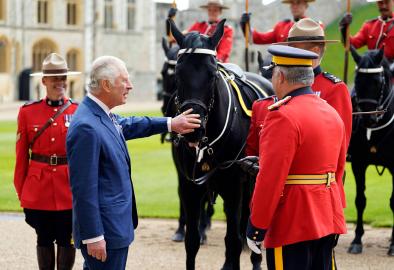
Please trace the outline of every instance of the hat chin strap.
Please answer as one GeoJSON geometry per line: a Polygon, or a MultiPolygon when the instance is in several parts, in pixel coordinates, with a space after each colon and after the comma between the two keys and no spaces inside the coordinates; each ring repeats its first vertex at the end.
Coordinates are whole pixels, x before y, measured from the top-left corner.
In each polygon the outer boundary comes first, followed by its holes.
{"type": "Polygon", "coordinates": [[[194,49],[192,48],[186,48],[188,49],[183,49],[179,50],[178,55],[178,57],[183,54],[187,54],[185,53],[192,54],[204,54],[216,56],[217,54],[218,53],[214,50],[199,48],[194,49]]]}

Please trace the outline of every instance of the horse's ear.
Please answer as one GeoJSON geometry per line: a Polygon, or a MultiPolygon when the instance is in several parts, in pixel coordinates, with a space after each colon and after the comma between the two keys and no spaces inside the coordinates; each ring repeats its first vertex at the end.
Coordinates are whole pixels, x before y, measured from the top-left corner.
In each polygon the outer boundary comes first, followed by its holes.
{"type": "Polygon", "coordinates": [[[379,49],[378,54],[376,56],[378,61],[376,62],[381,63],[382,63],[384,56],[384,45],[383,47],[379,49]]]}
{"type": "Polygon", "coordinates": [[[262,54],[259,50],[258,52],[258,56],[257,57],[259,69],[260,68],[263,66],[263,61],[264,63],[262,56],[262,54]]]}
{"type": "Polygon", "coordinates": [[[166,38],[162,37],[162,47],[166,55],[167,55],[168,51],[169,51],[169,48],[166,38]]]}
{"type": "Polygon", "coordinates": [[[357,51],[351,44],[350,47],[351,54],[356,64],[358,64],[361,58],[361,57],[357,52],[357,51]]]}
{"type": "Polygon", "coordinates": [[[217,47],[224,33],[224,25],[226,21],[226,19],[222,19],[218,24],[215,31],[211,37],[211,41],[215,48],[217,47]]]}
{"type": "Polygon", "coordinates": [[[184,42],[185,37],[182,33],[176,26],[174,21],[172,19],[168,19],[167,22],[169,23],[171,32],[173,36],[177,42],[179,46],[182,46],[183,40],[184,42]]]}

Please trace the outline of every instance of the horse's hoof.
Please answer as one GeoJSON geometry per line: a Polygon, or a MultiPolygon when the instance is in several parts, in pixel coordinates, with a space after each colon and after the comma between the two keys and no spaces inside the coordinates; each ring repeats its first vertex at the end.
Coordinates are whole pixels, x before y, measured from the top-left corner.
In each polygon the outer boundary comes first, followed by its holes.
{"type": "Polygon", "coordinates": [[[387,256],[394,256],[394,244],[392,244],[389,249],[387,254],[389,255],[387,256]]]}
{"type": "Polygon", "coordinates": [[[207,238],[206,234],[204,234],[200,236],[200,245],[204,245],[207,244],[207,238]]]}
{"type": "Polygon", "coordinates": [[[177,230],[173,236],[172,237],[172,241],[177,242],[183,242],[185,237],[185,232],[182,230],[177,230]]]}
{"type": "Polygon", "coordinates": [[[357,244],[353,243],[353,245],[352,243],[348,249],[348,253],[353,254],[361,254],[362,252],[362,248],[363,250],[362,244],[357,244]]]}
{"type": "Polygon", "coordinates": [[[239,267],[237,268],[234,267],[233,263],[227,262],[226,261],[221,269],[222,270],[230,270],[239,269],[239,267]]]}

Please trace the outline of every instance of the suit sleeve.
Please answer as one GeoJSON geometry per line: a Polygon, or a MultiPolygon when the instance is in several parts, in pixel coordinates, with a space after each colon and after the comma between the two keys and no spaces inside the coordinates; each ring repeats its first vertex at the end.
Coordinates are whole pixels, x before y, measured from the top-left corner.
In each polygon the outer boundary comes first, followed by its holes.
{"type": "Polygon", "coordinates": [[[350,44],[356,48],[357,49],[367,44],[368,35],[369,29],[369,25],[366,23],[364,23],[362,27],[357,34],[352,37],[350,37],[350,44]]]}
{"type": "Polygon", "coordinates": [[[137,117],[133,116],[129,117],[121,117],[116,114],[117,121],[122,127],[123,134],[126,140],[137,138],[147,137],[152,135],[161,133],[168,132],[167,117],[137,117]]]}
{"type": "Polygon", "coordinates": [[[299,142],[298,130],[294,123],[285,115],[279,111],[272,111],[267,116],[264,129],[260,137],[260,160],[259,162],[260,170],[256,180],[255,190],[252,198],[251,211],[251,221],[254,226],[261,229],[268,229],[281,197],[290,168],[299,142]]]}
{"type": "Polygon", "coordinates": [[[98,197],[99,187],[99,183],[98,179],[99,175],[100,140],[97,133],[92,126],[85,125],[75,126],[69,132],[67,139],[67,154],[69,165],[69,169],[71,189],[73,197],[73,212],[76,217],[77,223],[76,225],[80,231],[81,239],[90,239],[105,234],[102,223],[101,218],[98,197]]]}
{"type": "Polygon", "coordinates": [[[245,152],[247,156],[258,156],[259,154],[258,150],[259,146],[258,147],[259,139],[259,135],[257,130],[256,121],[256,102],[254,102],[252,108],[252,114],[251,119],[248,136],[247,135],[246,147],[245,152]]]}
{"type": "Polygon", "coordinates": [[[217,59],[221,62],[228,62],[231,53],[233,40],[233,29],[230,27],[226,27],[224,33],[224,34],[217,48],[217,59]]]}
{"type": "Polygon", "coordinates": [[[21,108],[18,115],[17,129],[16,150],[16,160],[14,174],[14,185],[19,199],[20,199],[25,179],[28,171],[29,161],[29,145],[27,127],[25,116],[21,108]]]}

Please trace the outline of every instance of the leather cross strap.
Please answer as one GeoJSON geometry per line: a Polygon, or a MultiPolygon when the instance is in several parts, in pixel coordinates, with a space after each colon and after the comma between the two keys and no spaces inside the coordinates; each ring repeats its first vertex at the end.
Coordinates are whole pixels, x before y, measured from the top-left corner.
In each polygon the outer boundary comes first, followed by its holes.
{"type": "Polygon", "coordinates": [[[60,165],[64,165],[68,163],[67,161],[67,157],[65,156],[59,156],[55,155],[47,156],[34,153],[32,153],[30,159],[39,162],[46,163],[52,166],[60,165]]]}
{"type": "Polygon", "coordinates": [[[387,37],[389,33],[392,29],[394,26],[394,20],[393,20],[385,32],[381,34],[376,44],[375,49],[377,49],[380,44],[383,40],[383,39],[387,37]]]}
{"type": "Polygon", "coordinates": [[[325,184],[328,188],[332,182],[335,182],[335,173],[326,173],[328,174],[314,175],[288,175],[287,179],[285,183],[287,185],[312,185],[321,184],[325,184]]]}
{"type": "Polygon", "coordinates": [[[44,125],[35,135],[29,145],[30,150],[31,149],[34,143],[43,132],[53,123],[55,119],[59,116],[72,104],[70,100],[68,100],[68,102],[63,105],[61,109],[57,112],[50,118],[47,121],[44,125]]]}

